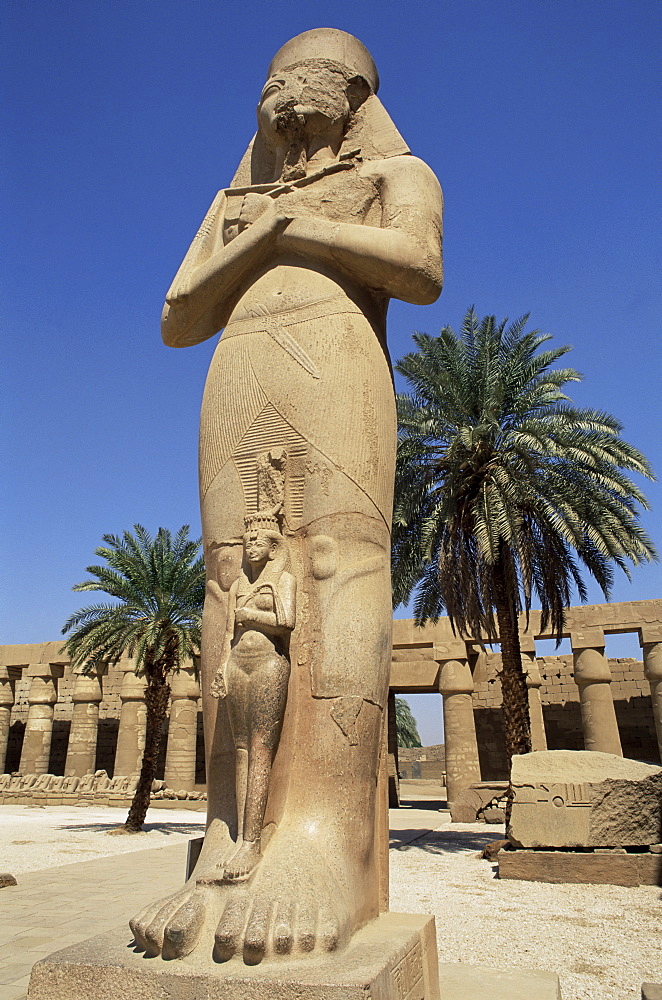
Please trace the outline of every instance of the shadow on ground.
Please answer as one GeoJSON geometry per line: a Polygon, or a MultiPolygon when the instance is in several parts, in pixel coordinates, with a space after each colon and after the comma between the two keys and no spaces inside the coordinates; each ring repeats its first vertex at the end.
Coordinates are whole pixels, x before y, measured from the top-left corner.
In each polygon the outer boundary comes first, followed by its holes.
{"type": "Polygon", "coordinates": [[[417,800],[407,798],[405,801],[401,801],[399,809],[404,810],[408,808],[436,811],[447,810],[448,806],[446,799],[427,799],[417,800]]]}
{"type": "MultiPolygon", "coordinates": [[[[142,832],[148,833],[154,831],[168,835],[172,834],[199,835],[204,828],[204,822],[197,823],[175,822],[163,822],[159,823],[144,823],[142,832]]],[[[123,824],[116,822],[110,823],[80,823],[64,824],[59,827],[60,830],[68,830],[74,832],[88,831],[93,832],[109,832],[117,829],[123,824]]]]}
{"type": "Polygon", "coordinates": [[[421,834],[417,839],[411,839],[411,834],[417,832],[404,830],[395,831],[390,841],[390,847],[399,850],[406,850],[410,848],[420,849],[432,854],[454,854],[467,851],[475,852],[483,850],[485,846],[503,836],[499,829],[493,829],[483,833],[478,833],[470,831],[435,831],[421,834]]]}

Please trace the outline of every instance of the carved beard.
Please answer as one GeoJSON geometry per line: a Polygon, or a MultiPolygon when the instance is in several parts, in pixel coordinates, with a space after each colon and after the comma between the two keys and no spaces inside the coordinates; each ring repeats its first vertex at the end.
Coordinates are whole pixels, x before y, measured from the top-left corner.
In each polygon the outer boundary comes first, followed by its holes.
{"type": "Polygon", "coordinates": [[[287,135],[289,140],[288,147],[284,160],[282,172],[282,180],[289,181],[299,179],[306,176],[307,156],[305,129],[305,124],[292,108],[286,108],[278,113],[276,127],[278,131],[287,135]]]}

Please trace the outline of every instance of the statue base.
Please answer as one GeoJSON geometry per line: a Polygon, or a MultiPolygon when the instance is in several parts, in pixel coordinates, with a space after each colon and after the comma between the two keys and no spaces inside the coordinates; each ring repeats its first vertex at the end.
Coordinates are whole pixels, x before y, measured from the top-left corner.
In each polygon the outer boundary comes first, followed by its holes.
{"type": "Polygon", "coordinates": [[[131,933],[121,927],[55,953],[35,964],[30,979],[28,1000],[128,1000],[200,1000],[312,1000],[440,1000],[437,951],[434,918],[428,915],[385,913],[355,934],[347,948],[333,955],[314,955],[296,959],[278,959],[250,967],[237,958],[221,964],[194,954],[175,962],[146,957],[134,950],[131,933]]]}

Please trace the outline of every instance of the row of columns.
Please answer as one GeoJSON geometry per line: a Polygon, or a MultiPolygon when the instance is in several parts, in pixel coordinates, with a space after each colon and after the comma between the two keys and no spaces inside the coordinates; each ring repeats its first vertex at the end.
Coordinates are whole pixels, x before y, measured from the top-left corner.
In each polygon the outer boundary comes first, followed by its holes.
{"type": "MultiPolygon", "coordinates": [[[[171,677],[171,705],[164,779],[167,787],[189,791],[195,786],[198,686],[192,666],[183,668],[171,677]]],[[[64,666],[49,664],[28,665],[27,676],[31,679],[28,694],[28,710],[19,769],[22,774],[43,774],[48,772],[58,680],[63,674],[64,666]]],[[[100,704],[103,696],[100,675],[95,672],[75,675],[72,697],[73,708],[64,775],[81,777],[94,772],[96,755],[100,704]]],[[[146,684],[145,679],[136,675],[131,664],[127,663],[120,691],[121,708],[114,771],[114,777],[136,774],[139,770],[145,743],[146,709],[144,697],[146,684]]],[[[6,667],[0,667],[0,773],[4,772],[14,694],[13,682],[6,667]]]]}
{"type": "MultiPolygon", "coordinates": [[[[447,790],[448,803],[454,802],[462,790],[481,780],[480,768],[472,699],[474,685],[465,642],[459,641],[434,645],[434,658],[439,666],[439,690],[443,697],[447,790]]],[[[600,628],[571,633],[574,679],[578,687],[585,749],[623,756],[611,685],[611,672],[605,652],[604,633],[600,628]]],[[[645,675],[649,682],[659,750],[662,759],[662,626],[642,627],[640,632],[645,675]]],[[[534,637],[523,634],[520,638],[523,667],[527,682],[533,751],[544,750],[547,746],[540,689],[542,681],[537,665],[534,637]]]]}

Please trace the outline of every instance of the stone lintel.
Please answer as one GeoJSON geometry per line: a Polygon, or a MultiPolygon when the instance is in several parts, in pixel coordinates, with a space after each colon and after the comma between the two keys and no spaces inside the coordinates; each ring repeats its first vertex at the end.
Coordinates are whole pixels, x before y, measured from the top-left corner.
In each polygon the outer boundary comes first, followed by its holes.
{"type": "Polygon", "coordinates": [[[440,671],[439,664],[432,660],[392,661],[390,676],[390,688],[396,692],[410,693],[418,690],[432,692],[437,692],[439,688],[439,677],[440,671]]]}
{"type": "Polygon", "coordinates": [[[317,955],[295,960],[282,959],[251,966],[237,959],[220,964],[193,954],[176,962],[147,958],[133,950],[131,932],[121,927],[55,953],[34,965],[29,986],[31,1000],[89,1000],[91,982],[98,1000],[162,1000],[164,996],[186,998],[203,997],[207,1000],[355,1000],[440,1000],[438,964],[434,918],[427,915],[385,913],[355,934],[347,948],[331,956],[317,955]]]}
{"type": "Polygon", "coordinates": [[[662,642],[662,624],[643,625],[640,630],[640,646],[660,642],[662,642]]]}
{"type": "Polygon", "coordinates": [[[435,642],[433,649],[434,659],[438,662],[442,662],[450,660],[465,660],[468,658],[467,645],[464,640],[456,639],[444,642],[435,642]]]}
{"type": "Polygon", "coordinates": [[[605,644],[604,631],[600,628],[588,628],[571,632],[570,638],[573,651],[591,648],[596,649],[604,649],[605,644]]]}
{"type": "Polygon", "coordinates": [[[535,636],[530,632],[524,632],[519,634],[520,649],[523,654],[528,653],[535,654],[536,649],[535,644],[535,636]]]}
{"type": "Polygon", "coordinates": [[[24,675],[31,678],[35,677],[39,678],[56,679],[61,678],[64,673],[64,668],[65,664],[59,663],[39,662],[41,663],[29,663],[24,675]]]}

